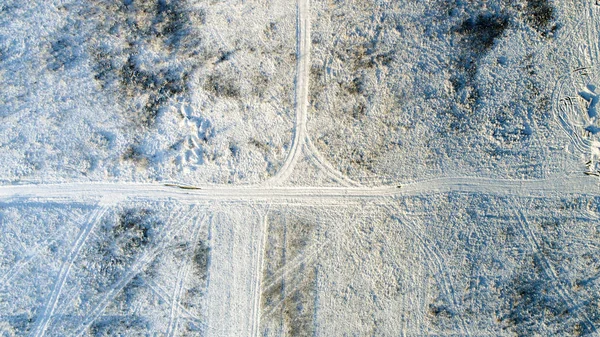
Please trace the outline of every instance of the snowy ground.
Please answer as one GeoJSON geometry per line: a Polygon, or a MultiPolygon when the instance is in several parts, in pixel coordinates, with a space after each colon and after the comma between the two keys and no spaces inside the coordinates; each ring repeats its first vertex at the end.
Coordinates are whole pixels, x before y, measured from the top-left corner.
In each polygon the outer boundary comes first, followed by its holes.
{"type": "Polygon", "coordinates": [[[590,21],[594,3],[571,1],[553,2],[539,1],[388,1],[366,2],[358,1],[315,2],[311,8],[314,17],[311,77],[311,119],[309,125],[315,146],[339,171],[360,182],[374,185],[449,175],[480,175],[503,178],[542,178],[556,175],[572,159],[564,152],[565,135],[557,131],[552,112],[552,93],[560,77],[578,67],[597,64],[597,54],[583,56],[576,52],[582,45],[586,24],[593,30],[590,42],[597,46],[598,35],[596,23],[590,21]]]}
{"type": "Polygon", "coordinates": [[[245,4],[231,1],[214,4],[180,1],[98,1],[49,2],[45,1],[16,1],[2,5],[0,15],[3,89],[0,97],[3,103],[0,113],[5,122],[2,126],[2,181],[11,183],[36,182],[124,180],[143,181],[183,180],[192,183],[256,183],[273,175],[285,157],[290,141],[293,113],[293,72],[296,65],[294,4],[245,4]]]}
{"type": "Polygon", "coordinates": [[[598,114],[600,7],[594,0],[381,1],[265,1],[136,0],[8,1],[0,6],[0,336],[594,336],[600,334],[600,125],[598,114]]]}

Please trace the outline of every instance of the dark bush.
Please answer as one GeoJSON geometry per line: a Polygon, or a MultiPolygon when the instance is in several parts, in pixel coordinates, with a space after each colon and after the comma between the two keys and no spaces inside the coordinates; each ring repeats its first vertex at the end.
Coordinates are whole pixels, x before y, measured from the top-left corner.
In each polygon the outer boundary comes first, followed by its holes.
{"type": "Polygon", "coordinates": [[[475,17],[472,17],[464,21],[458,29],[457,32],[464,35],[468,40],[474,51],[479,53],[484,52],[492,47],[496,38],[500,37],[507,28],[509,22],[508,17],[504,15],[486,13],[484,14],[480,14],[475,17]]]}

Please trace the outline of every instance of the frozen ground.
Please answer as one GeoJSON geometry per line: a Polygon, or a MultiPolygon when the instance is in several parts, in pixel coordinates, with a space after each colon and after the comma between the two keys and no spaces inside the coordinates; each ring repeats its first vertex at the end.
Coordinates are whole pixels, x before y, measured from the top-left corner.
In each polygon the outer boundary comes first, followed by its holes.
{"type": "Polygon", "coordinates": [[[369,1],[315,2],[311,7],[314,20],[311,74],[310,130],[315,147],[341,172],[355,180],[373,185],[448,175],[473,175],[504,178],[541,178],[554,176],[570,158],[564,151],[564,134],[557,132],[552,113],[552,93],[561,76],[578,67],[597,64],[597,53],[583,50],[587,41],[597,46],[598,35],[591,2],[530,0],[524,1],[369,1]]]}
{"type": "Polygon", "coordinates": [[[190,183],[256,183],[273,175],[285,157],[290,141],[293,114],[293,72],[296,64],[294,3],[242,3],[235,1],[212,3],[201,1],[135,1],[95,0],[91,1],[7,1],[0,6],[2,90],[0,114],[5,122],[2,126],[2,181],[15,183],[32,182],[125,180],[132,181],[184,180],[190,183]]]}
{"type": "Polygon", "coordinates": [[[600,128],[598,113],[600,6],[593,0],[381,1],[240,1],[150,0],[8,1],[0,6],[0,336],[595,336],[600,334],[600,128]]]}

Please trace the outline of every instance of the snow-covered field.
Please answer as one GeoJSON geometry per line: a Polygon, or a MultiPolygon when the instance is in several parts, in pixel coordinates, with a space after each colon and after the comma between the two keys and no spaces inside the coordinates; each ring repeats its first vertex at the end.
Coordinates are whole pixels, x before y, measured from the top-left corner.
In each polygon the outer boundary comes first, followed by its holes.
{"type": "Polygon", "coordinates": [[[0,14],[2,65],[1,115],[4,120],[1,132],[1,180],[7,183],[81,181],[186,181],[190,183],[257,183],[273,175],[285,157],[289,146],[293,117],[293,74],[296,62],[294,3],[265,4],[230,1],[217,3],[174,1],[119,1],[99,0],[63,2],[32,1],[4,3],[0,14]]]}
{"type": "Polygon", "coordinates": [[[311,117],[309,125],[314,145],[341,172],[358,181],[374,185],[449,175],[472,175],[503,178],[541,178],[555,176],[571,160],[564,150],[567,140],[554,124],[552,93],[560,78],[577,67],[597,64],[597,55],[580,51],[588,41],[597,45],[597,28],[590,15],[595,13],[592,2],[500,1],[381,1],[369,2],[356,0],[335,3],[315,2],[312,6],[314,20],[311,77],[311,117]],[[590,40],[581,39],[587,25],[592,30],[590,40]]]}
{"type": "Polygon", "coordinates": [[[410,0],[406,1],[312,0],[89,0],[3,1],[0,8],[0,336],[594,336],[600,334],[600,123],[598,113],[600,87],[600,5],[594,0],[410,0]]]}

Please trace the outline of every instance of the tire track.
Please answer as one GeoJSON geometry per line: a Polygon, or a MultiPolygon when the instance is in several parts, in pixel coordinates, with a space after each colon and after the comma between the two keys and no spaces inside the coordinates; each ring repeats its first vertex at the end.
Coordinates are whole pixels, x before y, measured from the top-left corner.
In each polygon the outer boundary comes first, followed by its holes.
{"type": "Polygon", "coordinates": [[[600,196],[600,187],[595,179],[582,175],[566,176],[549,179],[528,180],[483,178],[479,177],[445,177],[419,181],[398,186],[368,187],[307,187],[231,186],[208,186],[185,189],[153,183],[75,183],[28,185],[8,185],[0,186],[0,200],[7,202],[46,201],[61,203],[100,197],[109,199],[120,198],[138,201],[176,200],[182,203],[195,205],[203,201],[245,202],[252,200],[268,204],[281,200],[308,200],[320,205],[324,201],[330,202],[347,203],[349,199],[382,198],[397,196],[418,196],[454,192],[479,193],[491,195],[530,197],[573,194],[595,196],[600,196]]]}
{"type": "Polygon", "coordinates": [[[595,22],[594,8],[594,0],[589,0],[579,6],[583,9],[580,17],[585,24],[585,36],[587,44],[586,48],[588,55],[586,55],[590,64],[596,64],[598,56],[598,41],[597,43],[598,35],[597,26],[595,22]]]}
{"type": "MultiPolygon", "coordinates": [[[[339,233],[344,227],[340,220],[340,224],[336,225],[327,239],[322,242],[316,242],[305,250],[306,251],[296,257],[275,272],[266,285],[262,286],[262,294],[266,293],[284,279],[289,274],[304,264],[312,262],[317,256],[332,240],[336,238],[339,233]]],[[[350,220],[351,221],[355,219],[354,215],[350,220]]]]}
{"type": "Polygon", "coordinates": [[[193,242],[192,247],[183,266],[178,272],[177,282],[174,295],[171,301],[171,310],[169,323],[166,335],[172,337],[177,333],[180,307],[181,307],[180,302],[183,291],[191,266],[193,256],[198,244],[199,234],[204,224],[205,216],[203,216],[199,221],[194,222],[194,229],[192,237],[193,242]]]}
{"type": "Polygon", "coordinates": [[[71,335],[76,336],[82,336],[93,323],[104,311],[109,304],[120,291],[130,283],[133,278],[144,271],[145,267],[151,263],[166,247],[174,233],[180,230],[185,224],[185,220],[191,218],[191,214],[198,208],[194,206],[183,218],[183,220],[179,221],[177,228],[175,228],[175,224],[171,225],[162,236],[165,239],[151,249],[145,252],[140,258],[136,260],[130,268],[104,295],[97,305],[87,314],[85,319],[81,323],[79,328],[71,335]]]}
{"type": "Polygon", "coordinates": [[[335,181],[339,182],[344,186],[351,187],[349,186],[358,187],[361,185],[359,183],[354,181],[340,172],[335,169],[322,155],[314,145],[311,140],[307,134],[305,144],[306,151],[312,160],[317,166],[320,169],[335,181]]]}
{"type": "Polygon", "coordinates": [[[589,21],[591,21],[591,29],[592,31],[590,44],[592,49],[592,64],[598,64],[598,58],[600,54],[599,44],[598,46],[600,35],[598,29],[598,24],[596,20],[598,12],[598,6],[591,3],[587,12],[589,21]]]}
{"type": "Polygon", "coordinates": [[[253,290],[255,297],[253,309],[253,323],[251,332],[251,336],[257,337],[260,335],[261,313],[262,292],[261,287],[262,275],[264,268],[264,256],[266,253],[264,250],[268,232],[268,217],[270,209],[270,205],[263,216],[263,219],[261,229],[259,245],[257,249],[259,256],[256,266],[255,271],[254,289],[253,290]]]}
{"type": "Polygon", "coordinates": [[[44,335],[50,320],[57,306],[58,301],[73,264],[80,252],[96,224],[108,209],[107,205],[95,209],[90,216],[87,222],[85,223],[71,249],[66,259],[62,265],[56,282],[51,292],[45,307],[41,315],[38,316],[38,319],[33,328],[31,336],[40,337],[44,335]]]}
{"type": "MultiPolygon", "coordinates": [[[[583,154],[589,154],[592,146],[592,141],[582,137],[585,126],[574,122],[569,114],[576,106],[578,97],[569,97],[570,94],[575,94],[579,85],[584,85],[587,83],[577,83],[581,80],[580,76],[588,76],[587,72],[598,62],[598,41],[594,41],[594,37],[598,37],[598,31],[594,20],[595,16],[594,13],[597,9],[593,1],[571,1],[570,5],[565,6],[564,10],[568,13],[568,17],[577,18],[581,18],[567,27],[567,30],[562,38],[567,41],[579,38],[587,41],[586,45],[578,49],[580,57],[577,68],[567,74],[562,76],[556,81],[552,95],[552,99],[553,105],[552,110],[560,128],[570,140],[576,152],[583,154]],[[571,93],[565,93],[564,87],[568,85],[571,85],[571,93]]],[[[539,51],[546,49],[547,45],[539,51]]]]}
{"type": "Polygon", "coordinates": [[[402,211],[393,205],[393,199],[388,204],[384,204],[383,207],[389,211],[393,219],[400,223],[414,235],[420,243],[420,247],[425,254],[427,259],[429,259],[441,277],[440,284],[446,298],[450,299],[454,310],[457,313],[460,320],[459,324],[462,330],[462,335],[469,336],[471,335],[464,319],[458,311],[460,307],[457,300],[448,274],[443,267],[445,264],[443,258],[435,250],[431,248],[434,244],[420,234],[413,222],[404,216],[402,211]]]}
{"type": "Polygon", "coordinates": [[[561,129],[571,141],[575,151],[584,154],[588,153],[591,144],[588,140],[581,138],[581,130],[584,128],[581,126],[579,131],[575,129],[575,124],[571,119],[569,115],[575,107],[573,105],[577,103],[572,101],[574,97],[563,97],[567,82],[572,83],[574,74],[587,71],[590,68],[584,67],[573,70],[573,71],[559,78],[552,95],[555,106],[553,108],[555,117],[561,129]]]}
{"type": "MultiPolygon", "coordinates": [[[[571,308],[576,310],[577,306],[574,299],[569,294],[567,288],[563,285],[551,264],[545,256],[539,252],[542,250],[539,244],[539,241],[535,233],[531,227],[526,217],[515,200],[510,199],[508,202],[520,226],[522,231],[532,250],[538,257],[543,266],[544,273],[556,286],[558,294],[565,303],[571,308]]],[[[581,313],[588,327],[593,334],[597,334],[597,328],[586,312],[582,310],[581,313]]]]}
{"type": "Polygon", "coordinates": [[[305,139],[306,131],[308,103],[310,60],[310,48],[311,44],[310,31],[310,19],[309,0],[297,0],[297,62],[295,92],[295,112],[296,118],[294,128],[294,135],[292,141],[292,145],[287,157],[282,167],[273,178],[268,181],[269,184],[278,184],[286,180],[290,175],[301,155],[305,139]]]}
{"type": "Polygon", "coordinates": [[[72,335],[76,336],[82,336],[91,325],[103,312],[110,302],[123,288],[129,284],[134,277],[141,273],[146,266],[151,263],[160,252],[159,249],[154,249],[148,252],[131,267],[125,275],[108,291],[105,294],[101,300],[86,318],[82,322],[79,329],[72,335]]]}
{"type": "MultiPolygon", "coordinates": [[[[294,293],[301,286],[303,279],[286,280],[286,276],[299,268],[304,264],[309,264],[315,259],[322,250],[326,248],[334,239],[338,239],[344,229],[343,222],[340,221],[340,223],[334,227],[325,240],[315,242],[303,252],[298,254],[295,258],[290,261],[285,263],[280,269],[276,270],[271,278],[271,281],[261,289],[262,291],[261,295],[267,293],[275,286],[277,286],[283,282],[285,283],[285,293],[290,294],[294,293]]],[[[286,295],[284,293],[281,299],[275,303],[270,305],[272,308],[261,317],[265,318],[270,318],[279,311],[284,309],[282,305],[287,299],[286,295]]],[[[355,222],[357,216],[352,216],[347,222],[355,222]]]]}
{"type": "MultiPolygon", "coordinates": [[[[37,245],[33,248],[31,253],[25,253],[26,257],[19,260],[4,274],[0,278],[0,289],[7,285],[12,279],[20,273],[22,269],[28,265],[32,261],[37,258],[43,248],[49,247],[52,243],[56,242],[58,237],[64,234],[61,230],[60,232],[55,233],[42,244],[37,245]]],[[[75,222],[77,223],[82,222],[81,216],[78,216],[78,218],[75,222]]],[[[70,225],[74,222],[70,221],[69,220],[68,225],[70,225]]],[[[74,214],[71,215],[75,216],[74,214]]]]}
{"type": "Polygon", "coordinates": [[[179,316],[178,312],[177,307],[180,301],[181,296],[183,287],[183,283],[187,275],[187,268],[180,268],[177,273],[176,285],[174,289],[173,295],[171,301],[170,315],[167,330],[165,336],[172,337],[176,332],[179,316]]]}
{"type": "MultiPolygon", "coordinates": [[[[165,302],[172,302],[172,297],[163,289],[152,280],[149,280],[142,277],[141,279],[144,284],[156,295],[165,302]]],[[[182,306],[181,303],[177,303],[177,309],[182,313],[184,313],[187,319],[199,324],[204,324],[201,319],[182,306]]]]}

